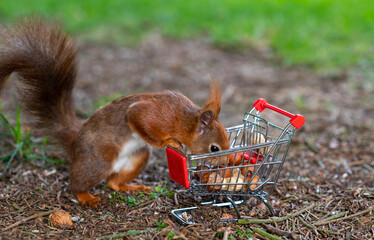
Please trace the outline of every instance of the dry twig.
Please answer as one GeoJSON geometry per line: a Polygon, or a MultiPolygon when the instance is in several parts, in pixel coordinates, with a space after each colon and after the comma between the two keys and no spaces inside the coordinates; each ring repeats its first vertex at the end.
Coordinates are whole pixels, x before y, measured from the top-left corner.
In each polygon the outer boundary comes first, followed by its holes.
{"type": "Polygon", "coordinates": [[[361,215],[365,214],[373,210],[373,208],[371,207],[367,209],[357,213],[344,217],[335,219],[329,221],[317,222],[313,224],[316,226],[317,226],[331,223],[344,220],[350,219],[358,216],[361,215]]]}
{"type": "Polygon", "coordinates": [[[260,224],[266,228],[266,230],[279,236],[291,237],[293,239],[298,239],[296,235],[297,234],[294,234],[290,232],[276,228],[270,225],[266,224],[260,224]]]}
{"type": "Polygon", "coordinates": [[[38,214],[32,215],[21,220],[16,222],[13,224],[3,229],[3,231],[6,231],[19,225],[35,218],[43,216],[48,215],[55,211],[56,210],[49,210],[51,211],[43,212],[38,214]]]}
{"type": "Polygon", "coordinates": [[[318,234],[319,231],[322,234],[326,233],[332,235],[338,235],[338,233],[328,230],[326,230],[318,228],[312,224],[308,223],[299,216],[300,217],[298,217],[302,224],[307,227],[313,230],[318,234]]]}
{"type": "MultiPolygon", "coordinates": [[[[238,224],[253,224],[270,223],[281,222],[299,215],[304,212],[314,208],[316,206],[315,202],[307,207],[296,212],[283,217],[270,219],[240,219],[238,220],[238,224]]],[[[245,217],[244,215],[243,218],[245,217]]]]}
{"type": "Polygon", "coordinates": [[[336,215],[333,215],[329,217],[325,218],[323,218],[315,222],[314,224],[316,223],[325,222],[335,219],[343,217],[347,215],[349,213],[347,212],[343,212],[336,215]]]}
{"type": "Polygon", "coordinates": [[[228,240],[228,237],[231,231],[230,228],[225,228],[224,231],[223,236],[223,240],[228,240]]]}
{"type": "Polygon", "coordinates": [[[97,237],[96,240],[109,239],[116,239],[121,237],[130,236],[134,236],[139,235],[143,233],[155,231],[157,230],[154,228],[146,228],[148,229],[136,230],[129,230],[125,232],[120,233],[116,233],[108,235],[100,236],[102,237],[97,237]]]}
{"type": "Polygon", "coordinates": [[[179,206],[179,203],[177,197],[177,193],[175,193],[174,196],[175,205],[178,206],[179,206]]]}

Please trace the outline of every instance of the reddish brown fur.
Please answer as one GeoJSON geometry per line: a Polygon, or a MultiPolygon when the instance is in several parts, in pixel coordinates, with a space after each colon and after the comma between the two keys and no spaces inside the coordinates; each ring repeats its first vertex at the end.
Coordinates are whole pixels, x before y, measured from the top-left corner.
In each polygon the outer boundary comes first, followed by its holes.
{"type": "Polygon", "coordinates": [[[153,189],[144,185],[135,185],[123,184],[130,181],[138,176],[144,169],[149,158],[149,153],[148,149],[144,149],[140,151],[133,155],[133,158],[136,158],[136,162],[134,167],[135,171],[122,170],[118,173],[115,173],[109,176],[106,180],[108,186],[117,191],[119,190],[126,191],[148,191],[153,189]]]}
{"type": "Polygon", "coordinates": [[[214,114],[214,118],[217,119],[220,112],[221,106],[221,88],[217,80],[212,75],[212,79],[210,87],[209,96],[204,107],[202,111],[211,110],[212,110],[214,114]]]}
{"type": "Polygon", "coordinates": [[[82,206],[84,206],[88,205],[92,207],[96,207],[98,203],[102,202],[102,201],[99,197],[95,196],[92,195],[88,193],[88,191],[84,192],[78,193],[76,193],[77,198],[79,202],[80,202],[82,206]]]}
{"type": "Polygon", "coordinates": [[[49,134],[57,138],[62,145],[69,148],[79,128],[74,111],[71,93],[75,84],[76,70],[76,49],[73,42],[64,34],[59,26],[55,24],[49,26],[40,18],[34,18],[32,19],[20,19],[15,28],[11,29],[1,26],[0,37],[2,45],[0,52],[0,86],[4,85],[6,80],[12,72],[17,72],[19,78],[23,83],[19,89],[23,104],[23,108],[34,118],[34,127],[47,130],[49,134]]]}
{"type": "Polygon", "coordinates": [[[3,27],[0,32],[1,42],[4,46],[0,52],[0,86],[4,84],[9,75],[13,72],[17,72],[22,83],[20,91],[26,112],[36,118],[35,127],[47,130],[48,134],[57,139],[65,148],[71,160],[70,181],[70,188],[75,194],[82,205],[96,206],[101,200],[97,197],[90,195],[88,191],[99,184],[102,180],[106,180],[108,185],[115,190],[150,190],[150,188],[142,185],[138,186],[125,184],[140,175],[147,164],[150,152],[149,148],[146,144],[160,148],[169,145],[179,148],[182,143],[197,154],[210,152],[211,145],[215,144],[221,150],[229,148],[228,137],[224,128],[218,118],[221,106],[220,100],[221,92],[218,82],[213,78],[210,86],[209,96],[203,109],[199,107],[181,93],[170,91],[135,94],[119,98],[100,108],[81,126],[77,123],[72,102],[71,93],[75,83],[76,63],[76,50],[71,40],[55,25],[49,27],[41,18],[22,19],[19,25],[14,30],[3,27]]]}
{"type": "Polygon", "coordinates": [[[117,144],[113,143],[105,143],[103,144],[98,146],[100,154],[102,155],[104,159],[112,163],[113,162],[118,158],[119,154],[121,149],[120,148],[117,144]]]}

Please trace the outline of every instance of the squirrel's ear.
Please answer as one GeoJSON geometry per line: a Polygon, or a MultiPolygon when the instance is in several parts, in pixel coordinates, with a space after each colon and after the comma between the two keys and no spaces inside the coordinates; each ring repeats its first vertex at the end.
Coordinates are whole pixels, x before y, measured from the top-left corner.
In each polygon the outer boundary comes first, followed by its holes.
{"type": "Polygon", "coordinates": [[[211,75],[211,80],[210,87],[209,96],[203,108],[203,111],[211,110],[213,112],[214,118],[218,118],[219,112],[220,114],[221,102],[221,88],[218,81],[211,75]]]}
{"type": "Polygon", "coordinates": [[[213,121],[214,117],[214,113],[210,110],[205,110],[207,111],[202,112],[199,117],[198,121],[197,132],[199,133],[203,133],[208,125],[213,121]]]}

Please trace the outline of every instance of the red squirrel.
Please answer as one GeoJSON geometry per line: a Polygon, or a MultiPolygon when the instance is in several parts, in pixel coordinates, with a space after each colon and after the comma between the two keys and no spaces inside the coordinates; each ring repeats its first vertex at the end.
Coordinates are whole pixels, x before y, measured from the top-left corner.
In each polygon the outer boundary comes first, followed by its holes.
{"type": "Polygon", "coordinates": [[[39,17],[21,18],[14,28],[0,26],[0,91],[10,74],[14,72],[18,74],[20,96],[26,113],[33,117],[33,127],[41,130],[58,141],[63,147],[71,161],[70,172],[70,189],[76,196],[80,204],[94,207],[102,200],[98,197],[92,195],[88,192],[104,179],[109,187],[116,191],[144,191],[151,190],[149,186],[127,184],[141,173],[146,166],[150,155],[150,146],[161,148],[169,145],[179,149],[182,143],[196,154],[206,153],[228,149],[229,145],[228,135],[218,118],[221,105],[221,90],[217,81],[212,77],[208,99],[204,107],[200,108],[185,96],[178,92],[172,91],[133,94],[119,98],[99,108],[82,124],[77,119],[73,104],[72,91],[76,81],[77,63],[77,50],[74,43],[61,28],[58,24],[47,24],[45,20],[39,17]]]}

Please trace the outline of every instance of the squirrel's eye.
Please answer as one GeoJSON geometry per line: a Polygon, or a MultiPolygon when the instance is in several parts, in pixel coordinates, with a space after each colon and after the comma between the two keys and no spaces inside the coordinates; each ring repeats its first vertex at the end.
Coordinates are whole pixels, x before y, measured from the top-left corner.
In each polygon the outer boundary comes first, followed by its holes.
{"type": "Polygon", "coordinates": [[[215,152],[219,151],[219,148],[217,146],[213,145],[212,144],[210,148],[211,152],[215,152]]]}

